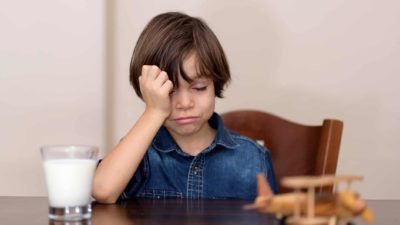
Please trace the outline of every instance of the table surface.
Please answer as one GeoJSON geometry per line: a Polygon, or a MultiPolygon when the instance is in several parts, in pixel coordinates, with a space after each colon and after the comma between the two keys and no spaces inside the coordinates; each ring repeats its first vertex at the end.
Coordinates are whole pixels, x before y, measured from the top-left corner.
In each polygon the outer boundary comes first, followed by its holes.
{"type": "MultiPolygon", "coordinates": [[[[62,223],[51,221],[47,218],[48,204],[46,197],[0,197],[0,224],[5,225],[20,225],[24,224],[37,225],[51,224],[78,225],[82,225],[87,224],[96,225],[159,224],[165,225],[172,224],[206,224],[208,225],[217,224],[221,225],[226,224],[238,225],[243,224],[260,224],[279,225],[280,221],[276,220],[274,216],[266,214],[260,214],[254,211],[246,211],[242,209],[243,205],[250,202],[235,200],[131,200],[118,204],[106,205],[93,203],[93,212],[91,220],[77,223],[62,223]]],[[[373,224],[386,225],[400,224],[400,216],[398,216],[400,208],[400,200],[369,200],[368,206],[374,210],[376,218],[373,224]]],[[[355,219],[354,224],[365,224],[359,219],[355,219]]]]}

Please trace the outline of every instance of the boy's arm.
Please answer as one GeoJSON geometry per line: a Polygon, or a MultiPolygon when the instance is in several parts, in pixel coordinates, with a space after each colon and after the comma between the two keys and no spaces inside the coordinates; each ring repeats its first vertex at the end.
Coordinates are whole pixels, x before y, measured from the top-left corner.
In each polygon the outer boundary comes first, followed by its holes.
{"type": "Polygon", "coordinates": [[[97,201],[105,203],[115,203],[119,196],[126,186],[136,170],[144,156],[152,140],[163,122],[162,118],[152,113],[144,113],[128,133],[121,141],[102,161],[96,170],[93,185],[93,196],[97,201]]]}
{"type": "Polygon", "coordinates": [[[99,165],[95,173],[93,184],[92,196],[99,202],[106,203],[115,203],[118,198],[136,171],[148,148],[157,132],[171,112],[171,105],[169,95],[173,87],[172,83],[168,78],[167,74],[154,66],[143,66],[142,75],[139,80],[143,99],[146,103],[146,107],[145,111],[128,133],[116,147],[109,152],[99,165]]]}

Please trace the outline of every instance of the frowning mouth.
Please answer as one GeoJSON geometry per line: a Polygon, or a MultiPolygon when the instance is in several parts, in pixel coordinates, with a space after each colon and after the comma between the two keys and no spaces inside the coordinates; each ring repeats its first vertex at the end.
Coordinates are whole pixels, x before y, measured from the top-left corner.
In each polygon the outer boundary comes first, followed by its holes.
{"type": "Polygon", "coordinates": [[[189,124],[195,122],[197,119],[197,117],[189,116],[191,117],[182,117],[174,118],[173,120],[177,123],[182,125],[187,124],[189,124]]]}

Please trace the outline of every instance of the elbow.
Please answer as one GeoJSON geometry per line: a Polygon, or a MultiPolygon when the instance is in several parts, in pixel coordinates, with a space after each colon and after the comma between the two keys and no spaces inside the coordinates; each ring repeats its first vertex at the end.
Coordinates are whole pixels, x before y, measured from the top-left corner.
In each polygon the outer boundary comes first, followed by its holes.
{"type": "Polygon", "coordinates": [[[117,199],[112,197],[106,196],[102,196],[93,194],[93,198],[94,198],[96,202],[103,204],[115,204],[117,199]]]}
{"type": "Polygon", "coordinates": [[[117,202],[118,196],[110,191],[103,187],[104,188],[94,185],[93,188],[92,192],[92,196],[96,201],[97,202],[105,204],[114,204],[117,202]]]}

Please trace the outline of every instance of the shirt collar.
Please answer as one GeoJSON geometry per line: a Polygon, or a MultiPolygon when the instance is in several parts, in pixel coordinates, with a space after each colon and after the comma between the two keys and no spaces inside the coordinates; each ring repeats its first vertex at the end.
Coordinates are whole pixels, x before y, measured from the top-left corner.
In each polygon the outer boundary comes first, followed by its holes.
{"type": "MultiPolygon", "coordinates": [[[[222,118],[218,114],[214,112],[209,121],[210,126],[217,130],[216,137],[209,147],[208,147],[201,153],[206,153],[211,151],[219,145],[224,147],[228,149],[232,149],[236,148],[238,144],[234,141],[229,131],[224,127],[222,118]]],[[[172,137],[169,133],[165,126],[162,126],[157,133],[153,141],[152,145],[157,151],[164,152],[177,151],[183,153],[172,137]]]]}

